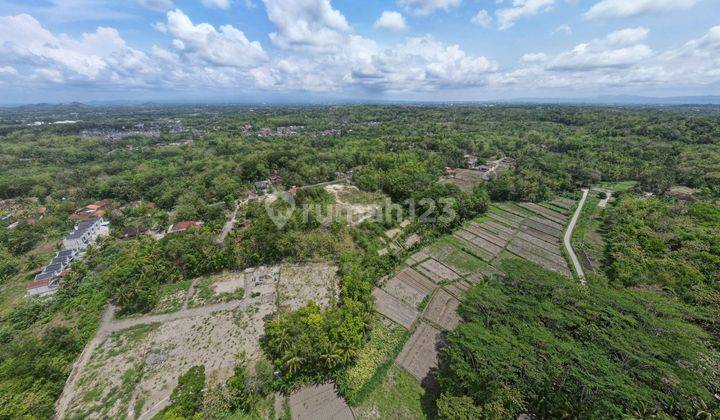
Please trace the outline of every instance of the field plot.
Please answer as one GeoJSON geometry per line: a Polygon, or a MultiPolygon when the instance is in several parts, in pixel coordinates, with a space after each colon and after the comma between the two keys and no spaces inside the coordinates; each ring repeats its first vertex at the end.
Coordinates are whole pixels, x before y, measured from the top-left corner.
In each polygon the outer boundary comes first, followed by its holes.
{"type": "Polygon", "coordinates": [[[441,288],[433,297],[424,312],[424,318],[442,327],[447,330],[452,330],[458,325],[461,319],[457,313],[457,309],[460,302],[454,297],[441,288]]]}
{"type": "Polygon", "coordinates": [[[322,385],[309,385],[295,392],[291,395],[289,400],[291,415],[292,419],[303,420],[352,420],[354,417],[349,407],[342,397],[336,392],[334,384],[330,382],[322,385]]]}
{"type": "Polygon", "coordinates": [[[383,287],[383,290],[416,308],[427,295],[431,294],[434,289],[438,286],[416,271],[411,268],[406,268],[398,273],[395,277],[391,278],[383,287]]]}
{"type": "Polygon", "coordinates": [[[321,306],[331,305],[339,291],[339,284],[337,280],[337,267],[322,263],[309,263],[307,264],[287,264],[280,266],[277,290],[278,300],[280,308],[284,310],[295,310],[303,306],[309,301],[313,301],[321,306]]]}
{"type": "Polygon", "coordinates": [[[399,366],[403,367],[419,381],[424,384],[429,380],[428,375],[433,368],[437,368],[438,364],[438,350],[444,344],[441,331],[425,323],[420,323],[415,331],[407,342],[398,356],[396,362],[399,366]]]}
{"type": "Polygon", "coordinates": [[[115,331],[98,336],[101,341],[90,356],[89,363],[79,370],[76,385],[65,390],[69,402],[65,418],[136,418],[153,407],[162,407],[177,383],[178,377],[192,366],[204,364],[209,383],[223,382],[232,374],[239,354],[243,352],[249,363],[262,356],[258,341],[264,332],[264,318],[278,311],[276,288],[281,286],[296,292],[289,304],[298,305],[314,300],[323,306],[337,298],[326,294],[331,290],[336,291],[339,280],[335,274],[337,267],[327,264],[307,264],[303,266],[289,265],[262,268],[255,271],[227,273],[207,277],[205,293],[212,293],[219,297],[243,291],[242,298],[222,305],[229,309],[213,310],[213,306],[202,306],[178,311],[171,315],[154,315],[112,322],[102,327],[107,331],[115,331]],[[255,273],[284,272],[277,282],[270,277],[251,281],[255,273]],[[122,329],[128,322],[137,323],[133,327],[122,329]],[[323,279],[314,282],[310,279],[323,279]],[[323,289],[320,284],[329,286],[323,289]]]}
{"type": "Polygon", "coordinates": [[[462,280],[455,283],[447,285],[443,287],[451,294],[458,299],[462,299],[465,292],[470,288],[469,284],[462,280]]]}
{"type": "Polygon", "coordinates": [[[483,180],[483,173],[475,170],[459,168],[455,170],[454,176],[445,178],[441,181],[453,184],[457,186],[462,190],[468,193],[472,192],[475,186],[479,185],[483,180]]]}
{"type": "Polygon", "coordinates": [[[418,271],[430,278],[433,282],[438,283],[442,281],[453,281],[459,278],[458,274],[436,260],[431,259],[422,263],[416,267],[418,271]]]}
{"type": "Polygon", "coordinates": [[[477,235],[468,230],[464,229],[460,229],[457,235],[477,246],[482,249],[489,254],[493,256],[497,256],[502,250],[502,246],[496,245],[496,244],[477,235]]]}
{"type": "Polygon", "coordinates": [[[505,217],[496,213],[488,213],[488,217],[493,220],[495,221],[511,227],[516,228],[520,226],[520,223],[505,217]]]}
{"type": "Polygon", "coordinates": [[[550,202],[554,205],[559,207],[564,208],[569,211],[575,205],[575,201],[571,199],[565,198],[560,197],[555,199],[550,202]]]}
{"type": "Polygon", "coordinates": [[[502,233],[498,234],[494,233],[485,227],[474,222],[470,222],[465,228],[469,232],[490,242],[500,247],[506,246],[508,241],[508,235],[502,233]]]}
{"type": "Polygon", "coordinates": [[[567,216],[558,212],[551,210],[534,203],[519,203],[520,206],[543,216],[544,218],[552,220],[562,225],[567,221],[567,216]]]}
{"type": "Polygon", "coordinates": [[[409,257],[406,261],[407,265],[411,266],[421,262],[430,258],[430,256],[425,250],[421,250],[414,254],[409,257]]]}
{"type": "Polygon", "coordinates": [[[383,290],[384,289],[376,288],[373,291],[373,297],[375,298],[376,310],[382,315],[407,329],[409,329],[420,313],[413,307],[383,290]]]}

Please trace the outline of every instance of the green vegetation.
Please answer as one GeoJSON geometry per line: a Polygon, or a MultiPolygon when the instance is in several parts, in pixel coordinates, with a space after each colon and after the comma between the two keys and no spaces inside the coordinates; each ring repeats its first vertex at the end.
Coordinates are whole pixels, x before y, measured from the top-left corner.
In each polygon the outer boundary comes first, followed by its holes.
{"type": "Polygon", "coordinates": [[[590,284],[584,287],[571,283],[565,278],[529,263],[516,260],[503,262],[502,268],[508,277],[503,279],[496,278],[471,288],[459,311],[466,321],[449,334],[448,347],[442,354],[442,367],[437,377],[443,394],[439,406],[442,414],[470,410],[485,418],[514,417],[521,413],[529,412],[542,417],[617,418],[625,416],[644,417],[649,416],[687,418],[720,414],[720,406],[716,398],[720,376],[717,366],[720,355],[713,347],[711,336],[687,321],[688,309],[675,300],[652,291],[635,289],[614,290],[601,284],[590,284]]]}
{"type": "Polygon", "coordinates": [[[170,397],[170,405],[154,417],[159,420],[166,419],[178,419],[193,418],[195,414],[201,411],[204,395],[206,378],[205,375],[205,367],[201,365],[192,367],[178,378],[178,383],[170,397]]]}
{"type": "Polygon", "coordinates": [[[420,385],[415,378],[404,370],[395,366],[391,366],[386,375],[381,376],[382,383],[375,387],[359,406],[353,409],[356,416],[360,419],[384,418],[391,419],[421,419],[430,417],[434,411],[432,397],[420,385]]]}
{"type": "Polygon", "coordinates": [[[378,320],[374,322],[367,343],[359,350],[356,363],[338,374],[336,381],[340,391],[350,405],[358,405],[383,382],[387,372],[408,336],[407,332],[399,327],[390,328],[378,320]]]}
{"type": "MultiPolygon", "coordinates": [[[[269,216],[263,200],[241,206],[236,227],[221,244],[217,235],[238,200],[246,199],[255,181],[271,179],[271,191],[347,178],[360,190],[339,194],[341,200],[430,215],[423,223],[412,222],[396,240],[418,233],[424,244],[441,237],[490,208],[489,200],[544,200],[574,194],[580,185],[602,186],[618,192],[617,202],[599,213],[593,196],[574,237],[579,249],[588,255],[595,274],[586,294],[532,270],[516,273],[517,288],[497,279],[473,292],[474,299],[512,297],[492,307],[484,324],[472,318],[458,330],[481,331],[496,342],[477,350],[457,336],[451,347],[459,353],[474,349],[489,360],[456,388],[445,387],[436,408],[442,416],[502,416],[528,410],[538,415],[581,416],[601,412],[639,416],[654,413],[688,417],[717,408],[705,398],[718,368],[709,368],[702,379],[690,371],[700,354],[713,355],[717,345],[720,300],[717,199],[720,195],[720,116],[716,107],[651,109],[546,106],[479,107],[357,106],[321,107],[43,107],[0,110],[0,307],[0,418],[52,417],[54,402],[78,353],[95,332],[104,306],[113,299],[123,316],[177,310],[188,282],[198,278],[198,302],[236,298],[240,293],[215,298],[204,275],[263,264],[322,260],[338,262],[342,278],[340,298],[325,310],[313,305],[269,318],[262,345],[270,371],[279,371],[270,388],[287,391],[307,381],[346,378],[347,395],[377,406],[386,417],[412,417],[435,410],[421,406],[422,391],[394,367],[385,378],[381,354],[391,358],[390,341],[374,336],[371,288],[405,260],[407,249],[378,256],[389,244],[384,232],[398,227],[400,220],[369,220],[356,226],[297,211],[280,227],[269,216]],[[72,267],[57,294],[48,300],[23,299],[24,287],[50,258],[74,222],[69,217],[76,209],[101,199],[111,200],[106,213],[113,233],[72,267]],[[484,160],[506,156],[514,159],[515,165],[468,193],[448,183],[438,183],[445,167],[466,167],[468,154],[484,160]],[[177,120],[185,130],[111,140],[81,134],[81,130],[122,131],[141,123],[149,126],[177,120]],[[155,240],[141,234],[150,229],[157,238],[170,224],[184,220],[203,221],[203,227],[155,240]],[[568,300],[542,300],[522,287],[548,283],[568,300]],[[693,188],[697,203],[676,202],[663,196],[675,184],[693,188]],[[257,135],[261,127],[273,129],[291,125],[306,126],[295,135],[257,135]],[[23,122],[48,118],[81,120],[73,125],[26,126],[23,122]],[[513,364],[516,346],[533,349],[526,365],[513,364]],[[569,326],[588,335],[588,347],[581,346],[569,326]],[[571,358],[579,354],[596,357],[591,367],[571,358]],[[493,367],[502,383],[478,376],[493,367]],[[635,194],[652,191],[657,197],[642,202],[635,194]],[[312,134],[330,129],[343,132],[335,137],[312,134]],[[476,329],[505,325],[503,334],[476,329]],[[561,390],[551,398],[540,402],[547,389],[561,390]],[[649,343],[650,324],[660,338],[649,343]],[[530,316],[550,310],[550,319],[530,316]],[[522,381],[511,373],[522,366],[522,381]],[[670,363],[681,355],[686,364],[670,363]]],[[[239,401],[256,394],[231,409],[250,415],[268,404],[267,395],[235,386],[239,401]]],[[[320,187],[297,190],[295,205],[327,205],[335,199],[320,187]]],[[[445,260],[459,270],[492,271],[478,259],[457,250],[445,260]]],[[[446,378],[463,374],[461,362],[448,359],[446,378]]],[[[269,207],[278,215],[289,208],[279,199],[269,207]]],[[[220,399],[214,413],[229,413],[225,399],[220,399]]]]}

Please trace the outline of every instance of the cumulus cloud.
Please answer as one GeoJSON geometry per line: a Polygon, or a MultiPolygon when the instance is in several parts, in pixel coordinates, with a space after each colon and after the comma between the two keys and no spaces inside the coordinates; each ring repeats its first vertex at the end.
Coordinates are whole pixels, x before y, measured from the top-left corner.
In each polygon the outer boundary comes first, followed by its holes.
{"type": "Polygon", "coordinates": [[[206,23],[194,24],[181,10],[177,9],[167,13],[167,31],[175,37],[174,44],[175,48],[185,54],[219,66],[248,67],[255,65],[267,59],[267,55],[258,41],[249,41],[243,32],[230,25],[223,25],[218,30],[213,26],[206,23]]]}
{"type": "Polygon", "coordinates": [[[339,47],[351,29],[344,15],[332,7],[330,0],[264,0],[269,20],[276,26],[277,31],[270,34],[270,38],[275,45],[282,48],[299,48],[321,50],[333,49],[339,47]]]}
{"type": "Polygon", "coordinates": [[[413,13],[419,15],[428,15],[440,10],[448,11],[450,9],[458,6],[461,4],[461,0],[400,0],[400,4],[404,6],[413,13]]]}
{"type": "Polygon", "coordinates": [[[151,69],[144,53],[128,47],[115,28],[99,27],[94,33],[85,33],[77,40],[63,34],[56,36],[47,30],[32,16],[25,14],[0,17],[0,56],[11,63],[15,62],[22,73],[34,71],[39,77],[56,82],[75,80],[111,80],[116,79],[127,73],[149,73],[151,69]]]}
{"type": "Polygon", "coordinates": [[[231,1],[229,0],[202,0],[202,4],[207,7],[212,8],[217,8],[221,9],[226,10],[230,9],[231,5],[231,1]]]}
{"type": "Polygon", "coordinates": [[[486,29],[491,29],[493,22],[493,20],[488,11],[483,9],[478,12],[471,20],[472,23],[478,26],[480,26],[486,29]]]}
{"type": "Polygon", "coordinates": [[[392,11],[384,11],[381,15],[377,20],[374,25],[376,29],[384,29],[399,32],[407,30],[407,25],[404,17],[401,13],[392,11]]]}
{"type": "Polygon", "coordinates": [[[653,13],[659,13],[677,10],[684,10],[693,7],[697,2],[697,0],[602,0],[597,3],[589,10],[584,15],[587,19],[629,17],[653,13]]]}
{"type": "Polygon", "coordinates": [[[512,0],[512,7],[503,8],[496,11],[496,16],[500,30],[506,30],[514,26],[517,20],[525,16],[535,15],[543,11],[549,10],[551,6],[555,4],[555,0],[512,0]]]}

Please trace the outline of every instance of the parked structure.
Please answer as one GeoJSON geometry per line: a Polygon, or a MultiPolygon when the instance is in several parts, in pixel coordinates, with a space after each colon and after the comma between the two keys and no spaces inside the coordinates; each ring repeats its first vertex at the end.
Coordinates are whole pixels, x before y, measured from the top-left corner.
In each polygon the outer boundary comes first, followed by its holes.
{"type": "Polygon", "coordinates": [[[98,217],[103,217],[106,212],[106,208],[109,204],[109,200],[104,199],[91,204],[86,206],[82,208],[76,210],[70,217],[71,219],[76,220],[80,220],[93,218],[98,217]]]}
{"type": "Polygon", "coordinates": [[[83,250],[96,242],[99,237],[109,235],[109,223],[104,218],[96,217],[80,222],[75,228],[63,241],[64,249],[72,249],[83,250]]]}
{"type": "Polygon", "coordinates": [[[191,228],[198,228],[202,226],[204,222],[190,221],[182,221],[169,226],[167,233],[173,233],[182,232],[191,228]]]}
{"type": "Polygon", "coordinates": [[[46,296],[54,293],[59,286],[61,277],[70,267],[72,261],[81,257],[81,253],[75,249],[58,251],[55,256],[47,266],[43,268],[42,272],[36,275],[33,281],[29,282],[26,286],[28,296],[46,296]]]}

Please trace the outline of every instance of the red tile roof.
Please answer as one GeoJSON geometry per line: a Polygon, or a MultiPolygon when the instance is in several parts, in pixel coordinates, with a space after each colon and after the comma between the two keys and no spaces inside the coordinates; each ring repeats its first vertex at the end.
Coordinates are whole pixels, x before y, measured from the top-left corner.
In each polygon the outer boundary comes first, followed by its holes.
{"type": "Polygon", "coordinates": [[[190,228],[193,228],[201,226],[201,224],[197,222],[193,221],[182,221],[175,224],[171,226],[170,232],[178,232],[186,230],[190,228]]]}
{"type": "Polygon", "coordinates": [[[31,289],[35,289],[40,287],[47,286],[51,281],[51,279],[45,279],[43,280],[38,280],[27,283],[26,287],[28,290],[31,289]]]}

